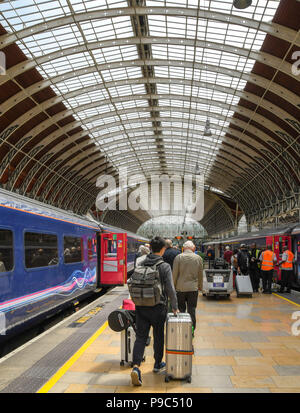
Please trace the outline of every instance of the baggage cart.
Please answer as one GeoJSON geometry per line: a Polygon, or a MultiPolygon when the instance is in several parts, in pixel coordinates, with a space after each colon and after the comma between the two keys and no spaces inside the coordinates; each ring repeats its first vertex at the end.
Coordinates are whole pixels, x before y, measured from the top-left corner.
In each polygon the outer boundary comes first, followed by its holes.
{"type": "Polygon", "coordinates": [[[203,272],[203,281],[202,296],[215,296],[220,297],[218,296],[230,297],[230,295],[233,291],[233,274],[232,270],[226,269],[205,269],[203,272]]]}

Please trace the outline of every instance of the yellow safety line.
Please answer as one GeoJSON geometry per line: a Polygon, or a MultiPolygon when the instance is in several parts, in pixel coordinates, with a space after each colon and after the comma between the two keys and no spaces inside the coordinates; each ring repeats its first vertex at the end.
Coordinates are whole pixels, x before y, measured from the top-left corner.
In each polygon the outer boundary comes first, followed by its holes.
{"type": "Polygon", "coordinates": [[[106,328],[108,326],[108,322],[106,321],[81,347],[60,369],[56,372],[46,384],[37,391],[37,393],[47,393],[58,381],[70,368],[79,358],[87,349],[102,333],[106,328]]]}
{"type": "Polygon", "coordinates": [[[297,306],[300,307],[300,305],[284,297],[278,295],[274,293],[272,294],[275,295],[275,296],[285,300],[292,304],[297,306]]]}

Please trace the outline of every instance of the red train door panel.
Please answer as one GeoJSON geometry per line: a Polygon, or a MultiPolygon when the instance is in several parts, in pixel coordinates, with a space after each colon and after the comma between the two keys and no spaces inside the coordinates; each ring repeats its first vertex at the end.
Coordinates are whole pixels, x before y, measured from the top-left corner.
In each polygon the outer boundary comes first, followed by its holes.
{"type": "Polygon", "coordinates": [[[124,285],[127,281],[127,233],[102,233],[101,236],[100,279],[100,285],[124,285]]]}

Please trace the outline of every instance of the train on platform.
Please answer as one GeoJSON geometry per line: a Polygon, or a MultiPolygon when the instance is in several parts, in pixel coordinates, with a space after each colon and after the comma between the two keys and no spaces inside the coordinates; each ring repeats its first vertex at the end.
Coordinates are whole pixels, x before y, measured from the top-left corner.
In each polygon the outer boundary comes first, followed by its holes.
{"type": "MultiPolygon", "coordinates": [[[[294,272],[295,276],[294,281],[294,287],[300,290],[300,223],[296,223],[279,228],[267,229],[256,232],[246,233],[225,239],[219,240],[213,240],[204,244],[206,249],[209,245],[214,248],[216,257],[220,257],[222,256],[227,245],[231,247],[232,251],[239,248],[241,244],[245,244],[250,248],[251,244],[255,243],[258,249],[262,249],[268,245],[272,245],[272,248],[275,253],[277,258],[278,263],[281,259],[284,245],[286,246],[294,253],[295,257],[294,272]]],[[[274,279],[280,283],[281,279],[281,273],[280,268],[276,265],[274,279]]]]}
{"type": "Polygon", "coordinates": [[[145,244],[148,240],[126,231],[100,223],[92,217],[83,217],[1,189],[0,194],[0,343],[47,318],[64,308],[84,299],[98,291],[112,286],[123,285],[127,282],[127,274],[133,270],[135,256],[141,244],[145,244]]]}

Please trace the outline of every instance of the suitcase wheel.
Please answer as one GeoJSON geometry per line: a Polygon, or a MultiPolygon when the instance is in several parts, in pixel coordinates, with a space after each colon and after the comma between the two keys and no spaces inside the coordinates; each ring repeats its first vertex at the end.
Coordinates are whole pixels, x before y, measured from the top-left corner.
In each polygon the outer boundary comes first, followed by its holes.
{"type": "Polygon", "coordinates": [[[123,359],[120,363],[120,366],[124,366],[124,362],[123,359]]]}
{"type": "Polygon", "coordinates": [[[187,383],[191,383],[192,379],[191,380],[191,376],[187,378],[187,383]]]}
{"type": "Polygon", "coordinates": [[[169,376],[165,376],[165,381],[167,384],[170,380],[170,377],[169,376]]]}

